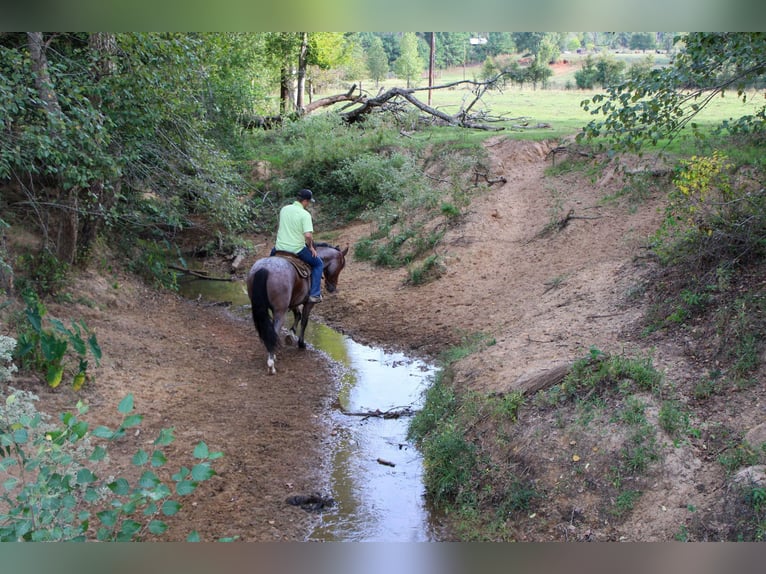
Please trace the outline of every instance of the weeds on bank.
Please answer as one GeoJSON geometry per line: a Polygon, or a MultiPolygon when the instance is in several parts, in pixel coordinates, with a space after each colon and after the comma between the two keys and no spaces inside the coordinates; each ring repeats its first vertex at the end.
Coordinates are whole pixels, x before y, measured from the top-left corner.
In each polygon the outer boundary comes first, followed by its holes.
{"type": "MultiPolygon", "coordinates": [[[[647,333],[659,329],[687,329],[692,322],[707,315],[715,316],[715,338],[721,343],[711,351],[714,358],[726,364],[729,381],[739,387],[748,384],[750,375],[758,369],[766,337],[766,290],[759,279],[766,257],[766,193],[763,186],[762,156],[757,140],[719,140],[718,149],[704,155],[693,156],[680,162],[672,181],[664,221],[653,237],[651,247],[663,267],[654,282],[656,300],[648,317],[647,333]]],[[[714,384],[699,387],[700,395],[713,393],[714,384]]]]}
{"type": "Polygon", "coordinates": [[[485,429],[498,433],[497,446],[505,453],[509,448],[502,444],[504,431],[515,424],[524,401],[522,393],[486,394],[472,392],[458,393],[452,384],[450,364],[494,342],[491,338],[483,334],[464,337],[464,344],[447,352],[442,357],[443,368],[425,394],[424,406],[413,418],[408,429],[408,438],[416,443],[424,458],[424,482],[428,499],[436,509],[456,517],[455,522],[463,540],[507,539],[506,525],[509,516],[529,509],[540,496],[524,467],[505,456],[499,461],[492,451],[493,446],[471,437],[485,429]]]}

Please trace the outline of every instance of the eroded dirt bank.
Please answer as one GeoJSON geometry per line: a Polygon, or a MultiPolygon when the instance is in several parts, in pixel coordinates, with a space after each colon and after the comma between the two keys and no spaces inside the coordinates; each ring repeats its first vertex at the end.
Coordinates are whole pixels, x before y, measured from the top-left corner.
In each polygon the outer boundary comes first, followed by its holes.
{"type": "MultiPolygon", "coordinates": [[[[379,269],[351,257],[336,294],[328,296],[314,311],[322,320],[360,341],[431,357],[474,333],[487,333],[497,343],[455,365],[455,379],[458,385],[486,392],[505,392],[520,378],[581,357],[592,347],[613,353],[651,349],[657,366],[680,387],[692,385],[703,369],[688,362],[684,350],[689,341],[640,338],[635,324],[645,310],[637,293],[647,272],[645,238],[658,226],[660,198],[648,197],[636,207],[623,200],[601,201],[619,190],[622,183],[609,173],[594,182],[578,172],[545,178],[546,156],[552,144],[514,142],[501,137],[488,142],[493,171],[508,180],[478,193],[461,224],[450,231],[438,247],[448,270],[439,281],[418,287],[405,286],[406,270],[379,269]],[[560,230],[550,226],[571,212],[572,216],[560,230]]],[[[126,278],[91,272],[77,281],[76,292],[80,304],[49,308],[54,316],[81,318],[96,332],[105,356],[96,381],[77,395],[70,390],[48,391],[36,385],[43,406],[52,412],[71,407],[79,396],[89,403],[94,424],[110,421],[121,398],[130,391],[146,420],[139,435],[128,437],[111,459],[114,466],[129,468],[129,457],[161,427],[175,427],[176,438],[170,464],[188,464],[192,446],[201,439],[226,455],[216,466],[218,474],[189,499],[164,538],[181,541],[194,528],[205,541],[234,536],[243,541],[303,540],[316,517],[284,502],[288,496],[325,489],[333,431],[324,415],[335,398],[335,380],[325,357],[310,350],[284,349],[277,376],[266,376],[265,353],[250,321],[232,317],[225,309],[153,292],[126,278]]],[[[703,439],[678,450],[668,447],[664,459],[639,486],[644,492],[629,516],[618,521],[603,516],[603,493],[607,491],[609,436],[593,425],[574,426],[577,410],[555,414],[530,410],[521,411],[519,429],[510,448],[515,458],[534,466],[534,475],[548,495],[533,516],[520,517],[511,529],[517,540],[670,540],[689,519],[690,506],[701,516],[715,512],[726,477],[703,439]],[[574,473],[591,473],[593,488],[581,490],[574,473]],[[572,466],[573,454],[583,463],[572,466]]],[[[709,408],[710,422],[733,436],[755,428],[766,412],[760,388],[732,394],[709,408]]],[[[368,229],[360,225],[340,230],[336,242],[353,245],[368,229]]],[[[656,416],[657,405],[648,396],[649,416],[656,416]]]]}

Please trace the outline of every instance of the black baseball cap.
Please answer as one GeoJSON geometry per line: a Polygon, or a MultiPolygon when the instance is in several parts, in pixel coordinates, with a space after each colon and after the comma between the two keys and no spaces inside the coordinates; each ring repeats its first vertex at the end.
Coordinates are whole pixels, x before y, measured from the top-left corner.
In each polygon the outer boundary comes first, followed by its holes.
{"type": "Polygon", "coordinates": [[[312,202],[314,202],[312,191],[308,189],[302,189],[298,192],[297,196],[299,200],[309,200],[312,202]]]}

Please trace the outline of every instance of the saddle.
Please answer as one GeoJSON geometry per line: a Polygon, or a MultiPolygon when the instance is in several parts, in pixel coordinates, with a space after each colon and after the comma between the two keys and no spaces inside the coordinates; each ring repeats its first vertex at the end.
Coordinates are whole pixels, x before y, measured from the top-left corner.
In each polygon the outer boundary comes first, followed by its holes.
{"type": "Polygon", "coordinates": [[[311,271],[311,266],[304,262],[296,255],[290,252],[284,251],[276,251],[274,255],[275,256],[284,258],[292,264],[299,276],[305,279],[310,277],[311,271]]]}

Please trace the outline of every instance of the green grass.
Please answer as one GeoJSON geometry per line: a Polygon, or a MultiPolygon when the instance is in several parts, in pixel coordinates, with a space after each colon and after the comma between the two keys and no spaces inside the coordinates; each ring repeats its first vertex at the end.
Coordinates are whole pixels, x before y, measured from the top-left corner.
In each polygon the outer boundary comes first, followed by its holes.
{"type": "MultiPolygon", "coordinates": [[[[595,117],[581,108],[580,103],[598,93],[603,93],[602,89],[588,90],[566,89],[567,83],[573,84],[574,72],[580,69],[577,64],[563,73],[552,76],[549,89],[510,85],[501,91],[487,92],[480,103],[473,107],[473,111],[484,111],[509,119],[496,125],[507,128],[501,134],[516,139],[555,139],[574,134],[595,117]],[[512,131],[512,125],[519,122],[512,118],[524,118],[529,124],[548,123],[552,127],[544,129],[528,129],[512,131]]],[[[754,91],[748,94],[747,103],[743,103],[734,92],[713,99],[694,120],[703,127],[711,127],[722,120],[754,113],[763,103],[762,95],[754,91]]],[[[432,91],[431,107],[452,115],[473,98],[470,85],[432,91]]],[[[463,80],[463,67],[449,70],[437,71],[436,86],[463,80]]],[[[629,64],[647,57],[643,54],[626,53],[614,55],[629,64]]],[[[468,66],[465,71],[465,78],[470,81],[480,74],[482,66],[468,66]]],[[[380,88],[404,87],[403,80],[392,78],[380,83],[380,88]]],[[[316,98],[348,90],[348,85],[329,87],[326,94],[318,94],[316,98]]],[[[670,152],[684,152],[688,147],[688,143],[679,142],[671,147],[670,152]]],[[[361,83],[374,95],[378,89],[372,81],[366,80],[361,83]]],[[[423,102],[428,102],[428,91],[416,92],[416,96],[423,102]]],[[[461,137],[473,137],[486,138],[495,132],[480,132],[475,136],[465,135],[461,137]]],[[[655,63],[662,64],[667,56],[655,55],[655,63]]],[[[583,56],[569,55],[570,61],[578,61],[583,56]]],[[[418,87],[426,87],[428,82],[424,79],[418,87]]],[[[423,133],[412,137],[425,137],[423,133]]]]}

